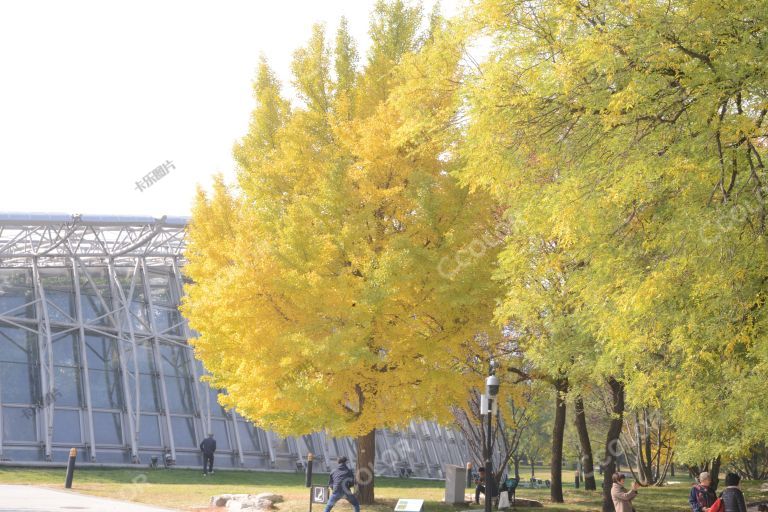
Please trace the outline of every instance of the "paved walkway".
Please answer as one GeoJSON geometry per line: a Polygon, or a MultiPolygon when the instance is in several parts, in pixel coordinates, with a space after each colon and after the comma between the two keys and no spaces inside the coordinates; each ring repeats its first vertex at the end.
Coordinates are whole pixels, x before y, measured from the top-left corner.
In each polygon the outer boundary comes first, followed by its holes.
{"type": "Polygon", "coordinates": [[[84,495],[73,491],[59,490],[23,485],[0,485],[0,512],[69,512],[73,511],[96,512],[168,512],[171,510],[121,501],[84,495]]]}

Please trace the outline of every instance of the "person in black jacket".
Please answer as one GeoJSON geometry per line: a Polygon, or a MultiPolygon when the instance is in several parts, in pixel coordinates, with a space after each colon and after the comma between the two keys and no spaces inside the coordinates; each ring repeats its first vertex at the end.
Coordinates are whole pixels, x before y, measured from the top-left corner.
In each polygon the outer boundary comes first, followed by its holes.
{"type": "Polygon", "coordinates": [[[216,450],[216,443],[213,433],[209,433],[207,438],[202,441],[200,445],[200,449],[203,455],[203,476],[207,476],[208,473],[213,474],[214,454],[216,450]]]}
{"type": "Polygon", "coordinates": [[[746,512],[747,510],[744,496],[739,487],[740,481],[739,475],[734,473],[727,473],[725,481],[726,487],[720,496],[723,502],[725,512],[746,512]]]}
{"type": "Polygon", "coordinates": [[[338,467],[331,472],[328,485],[331,489],[332,493],[326,506],[325,512],[329,512],[339,499],[344,498],[354,507],[355,512],[360,512],[359,502],[350,489],[355,485],[355,478],[354,473],[347,465],[348,459],[343,456],[338,458],[338,467]]]}

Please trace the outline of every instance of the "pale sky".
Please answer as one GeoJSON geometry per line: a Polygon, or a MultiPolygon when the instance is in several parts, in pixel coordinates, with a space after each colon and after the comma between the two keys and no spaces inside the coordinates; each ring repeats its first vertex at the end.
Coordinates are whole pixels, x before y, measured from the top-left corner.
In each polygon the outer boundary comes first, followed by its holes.
{"type": "MultiPolygon", "coordinates": [[[[198,182],[207,188],[212,174],[221,172],[230,179],[234,174],[232,144],[246,133],[254,103],[251,86],[260,54],[265,55],[288,91],[290,58],[294,50],[305,43],[315,22],[325,22],[332,41],[340,16],[346,16],[363,56],[369,44],[367,34],[369,14],[375,0],[229,0],[219,1],[3,0],[0,4],[0,212],[49,212],[127,215],[188,215],[198,182]],[[168,159],[177,167],[142,193],[134,183],[168,159]]],[[[461,0],[441,0],[443,14],[453,15],[461,0]]],[[[425,12],[430,10],[435,0],[424,0],[425,12]]]]}

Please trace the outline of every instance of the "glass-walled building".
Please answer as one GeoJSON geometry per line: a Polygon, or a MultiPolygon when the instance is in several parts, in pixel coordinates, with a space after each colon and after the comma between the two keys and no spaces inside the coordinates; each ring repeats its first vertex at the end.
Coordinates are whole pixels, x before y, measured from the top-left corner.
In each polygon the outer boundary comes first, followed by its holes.
{"type": "MultiPolygon", "coordinates": [[[[310,451],[325,465],[340,455],[354,456],[354,443],[348,439],[333,439],[320,434],[282,439],[219,407],[215,391],[199,380],[205,371],[186,342],[192,335],[179,312],[186,218],[75,216],[51,214],[0,214],[0,463],[65,462],[72,447],[78,448],[78,460],[84,463],[115,464],[149,464],[152,457],[173,459],[179,467],[200,465],[198,445],[208,431],[217,439],[217,465],[266,469],[295,469],[310,451]]],[[[402,432],[379,431],[377,439],[377,471],[382,474],[408,474],[441,478],[443,463],[463,465],[468,459],[467,446],[459,434],[434,424],[414,423],[402,432]]]]}

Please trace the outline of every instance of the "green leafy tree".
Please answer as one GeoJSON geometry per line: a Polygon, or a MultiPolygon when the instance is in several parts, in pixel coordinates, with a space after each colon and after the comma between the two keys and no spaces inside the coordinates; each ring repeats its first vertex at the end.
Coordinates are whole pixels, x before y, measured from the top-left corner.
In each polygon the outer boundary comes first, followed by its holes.
{"type": "MultiPolygon", "coordinates": [[[[573,305],[568,316],[546,313],[544,319],[566,321],[594,343],[594,381],[611,383],[614,416],[606,445],[620,433],[624,396],[631,407],[657,407],[662,396],[670,400],[678,460],[689,462],[742,454],[768,435],[760,423],[768,404],[757,391],[768,364],[766,320],[765,166],[768,63],[763,58],[768,36],[768,13],[764,1],[580,2],[540,2],[487,0],[478,2],[470,19],[492,42],[491,55],[467,90],[469,124],[462,152],[467,162],[459,174],[465,183],[491,191],[520,222],[518,232],[523,243],[553,244],[562,261],[570,265],[563,281],[563,300],[573,305]],[[718,414],[712,415],[712,403],[718,404],[718,414]]],[[[543,250],[517,263],[518,253],[531,251],[517,240],[501,257],[499,274],[509,283],[525,281],[543,250]]],[[[528,290],[509,291],[499,309],[500,318],[516,314],[528,290]]],[[[604,509],[611,510],[606,479],[604,509]]],[[[562,344],[540,351],[557,355],[562,344]]],[[[540,272],[532,282],[542,284],[540,272]]]]}

